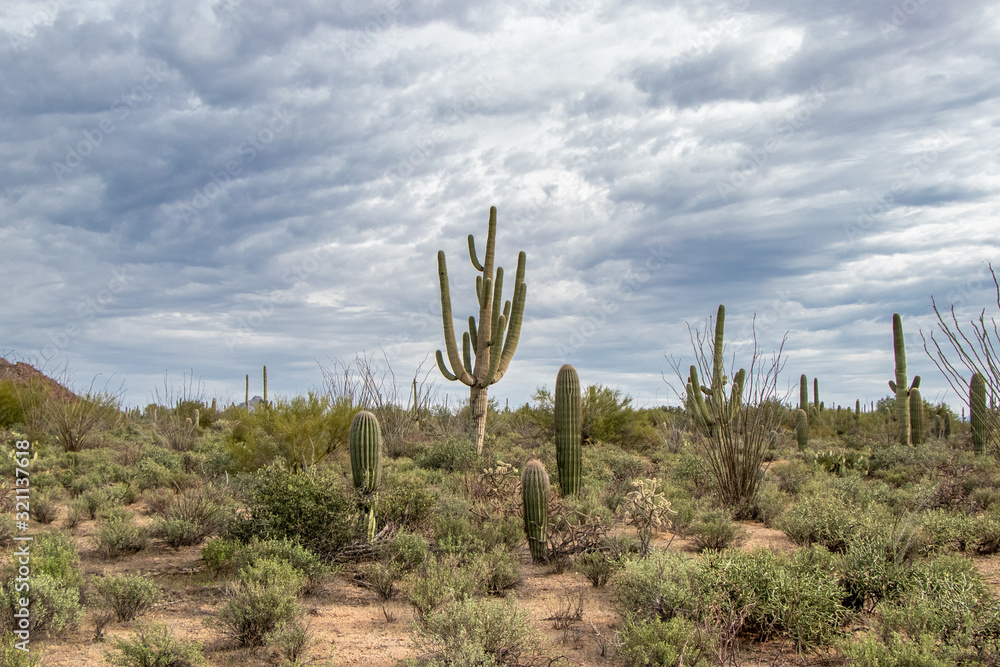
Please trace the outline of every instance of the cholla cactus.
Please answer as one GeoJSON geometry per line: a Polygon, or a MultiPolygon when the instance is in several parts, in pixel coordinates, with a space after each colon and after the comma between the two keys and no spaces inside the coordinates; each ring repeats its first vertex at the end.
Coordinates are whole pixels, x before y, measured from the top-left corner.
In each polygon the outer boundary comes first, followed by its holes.
{"type": "Polygon", "coordinates": [[[670,514],[676,514],[663,493],[656,491],[660,481],[656,478],[637,480],[634,487],[625,497],[620,508],[622,512],[625,523],[633,526],[637,529],[642,555],[648,554],[653,535],[663,527],[670,524],[670,514]]]}

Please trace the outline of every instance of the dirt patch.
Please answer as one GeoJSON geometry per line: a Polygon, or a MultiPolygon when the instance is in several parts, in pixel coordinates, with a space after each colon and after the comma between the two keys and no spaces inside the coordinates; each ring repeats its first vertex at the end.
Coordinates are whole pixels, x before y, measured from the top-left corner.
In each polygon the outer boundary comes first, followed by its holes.
{"type": "Polygon", "coordinates": [[[48,377],[32,366],[24,362],[11,363],[0,356],[0,380],[10,380],[18,384],[29,384],[37,381],[46,387],[50,398],[64,402],[75,401],[77,397],[68,389],[56,381],[48,377]]]}

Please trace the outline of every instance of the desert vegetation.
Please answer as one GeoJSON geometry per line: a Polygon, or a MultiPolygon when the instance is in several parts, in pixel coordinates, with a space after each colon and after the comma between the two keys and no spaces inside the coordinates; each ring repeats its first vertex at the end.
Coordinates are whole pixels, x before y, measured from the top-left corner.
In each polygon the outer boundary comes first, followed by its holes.
{"type": "Polygon", "coordinates": [[[365,357],[324,372],[326,384],[308,395],[226,405],[186,391],[172,401],[124,410],[115,394],[90,390],[74,397],[40,374],[0,378],[0,424],[9,455],[0,459],[0,634],[4,665],[334,665],[687,665],[794,664],[919,665],[1000,664],[1000,481],[994,425],[996,376],[969,373],[972,422],[919,396],[919,378],[907,378],[900,317],[893,318],[895,372],[888,395],[871,405],[826,406],[803,374],[796,403],[777,393],[782,354],[754,352],[739,370],[725,367],[725,309],[720,306],[713,323],[692,335],[693,363],[674,360],[683,406],[636,407],[620,389],[586,383],[571,365],[553,370],[554,392],[543,386],[526,403],[509,409],[489,399],[483,421],[474,400],[453,410],[435,402],[427,380],[413,379],[408,401],[386,390],[386,368],[365,357]],[[30,580],[30,652],[26,638],[20,577],[30,580]],[[19,571],[16,550],[30,534],[30,577],[19,571]]]}

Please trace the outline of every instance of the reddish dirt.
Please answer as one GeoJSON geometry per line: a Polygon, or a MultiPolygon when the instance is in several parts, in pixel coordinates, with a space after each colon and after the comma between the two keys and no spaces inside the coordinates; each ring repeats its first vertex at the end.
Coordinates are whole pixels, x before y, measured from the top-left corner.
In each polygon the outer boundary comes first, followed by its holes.
{"type": "Polygon", "coordinates": [[[26,384],[37,380],[47,386],[50,397],[56,400],[67,402],[76,400],[76,396],[68,389],[25,362],[10,363],[0,356],[0,380],[10,380],[20,384],[26,384]]]}

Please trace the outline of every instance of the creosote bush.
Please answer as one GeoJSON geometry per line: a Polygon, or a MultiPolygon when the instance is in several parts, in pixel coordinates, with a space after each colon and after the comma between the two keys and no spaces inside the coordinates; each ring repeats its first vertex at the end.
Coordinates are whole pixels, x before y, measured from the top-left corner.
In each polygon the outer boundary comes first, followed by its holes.
{"type": "Polygon", "coordinates": [[[143,625],[139,623],[130,639],[115,638],[112,642],[114,651],[105,652],[105,659],[108,663],[117,667],[196,667],[205,663],[200,644],[187,642],[174,638],[166,624],[143,625]]]}
{"type": "Polygon", "coordinates": [[[96,581],[93,586],[95,593],[114,614],[116,619],[121,622],[128,622],[152,607],[160,596],[161,590],[160,586],[146,576],[140,574],[134,575],[123,574],[106,576],[96,581]]]}

